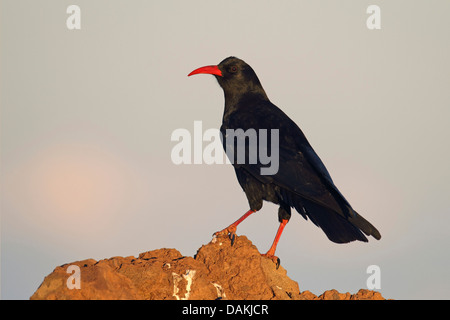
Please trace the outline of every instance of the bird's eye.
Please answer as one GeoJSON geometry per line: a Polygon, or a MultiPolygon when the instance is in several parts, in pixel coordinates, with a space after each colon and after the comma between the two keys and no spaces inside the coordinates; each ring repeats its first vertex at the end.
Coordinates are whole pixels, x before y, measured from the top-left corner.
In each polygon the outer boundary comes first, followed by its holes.
{"type": "Polygon", "coordinates": [[[229,70],[231,73],[236,73],[238,69],[237,66],[231,66],[229,70]]]}

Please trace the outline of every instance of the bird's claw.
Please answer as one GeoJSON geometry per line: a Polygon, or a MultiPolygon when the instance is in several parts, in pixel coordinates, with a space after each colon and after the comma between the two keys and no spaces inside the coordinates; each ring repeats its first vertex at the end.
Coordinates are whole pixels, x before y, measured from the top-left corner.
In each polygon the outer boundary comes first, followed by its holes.
{"type": "Polygon", "coordinates": [[[221,235],[228,235],[230,240],[231,240],[231,245],[232,247],[236,239],[236,228],[237,227],[231,226],[219,231],[214,233],[213,236],[213,237],[217,237],[221,235]]]}
{"type": "Polygon", "coordinates": [[[232,247],[234,243],[236,238],[236,234],[234,233],[230,233],[229,235],[231,243],[231,245],[232,247]]]}
{"type": "Polygon", "coordinates": [[[261,254],[261,256],[265,257],[271,260],[275,263],[277,271],[279,269],[280,263],[280,259],[276,256],[272,255],[265,253],[267,254],[261,254]]]}

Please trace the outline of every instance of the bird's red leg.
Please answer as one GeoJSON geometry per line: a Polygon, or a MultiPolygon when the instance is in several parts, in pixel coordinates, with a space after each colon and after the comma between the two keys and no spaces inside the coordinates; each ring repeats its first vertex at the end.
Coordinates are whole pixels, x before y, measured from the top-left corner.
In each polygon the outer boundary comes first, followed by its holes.
{"type": "Polygon", "coordinates": [[[277,245],[282,233],[284,228],[288,222],[288,220],[284,219],[283,219],[279,226],[279,227],[272,245],[270,249],[264,254],[261,255],[272,260],[276,263],[278,269],[280,262],[279,258],[275,256],[275,252],[277,245]]]}
{"type": "Polygon", "coordinates": [[[235,236],[236,229],[238,225],[250,215],[257,211],[251,210],[249,210],[241,217],[229,226],[226,228],[220,231],[214,233],[213,236],[223,235],[223,234],[227,235],[229,234],[233,244],[235,236]]]}

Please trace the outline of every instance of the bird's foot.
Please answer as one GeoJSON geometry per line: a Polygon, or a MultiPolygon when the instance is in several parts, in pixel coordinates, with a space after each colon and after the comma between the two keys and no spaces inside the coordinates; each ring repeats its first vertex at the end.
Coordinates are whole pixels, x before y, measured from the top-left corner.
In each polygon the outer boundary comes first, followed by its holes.
{"type": "Polygon", "coordinates": [[[213,236],[213,237],[217,237],[221,235],[228,235],[231,241],[231,246],[234,244],[236,236],[236,227],[232,225],[230,225],[230,226],[220,231],[214,233],[213,236]]]}
{"type": "Polygon", "coordinates": [[[266,254],[261,254],[261,256],[267,258],[271,260],[275,263],[276,267],[276,269],[278,269],[280,265],[280,259],[276,256],[272,254],[268,253],[264,253],[266,254]]]}

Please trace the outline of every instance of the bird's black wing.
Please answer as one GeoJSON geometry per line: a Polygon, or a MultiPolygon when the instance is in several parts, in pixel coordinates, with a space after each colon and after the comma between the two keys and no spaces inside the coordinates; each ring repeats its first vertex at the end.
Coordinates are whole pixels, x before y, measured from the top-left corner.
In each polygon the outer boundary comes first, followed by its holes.
{"type": "Polygon", "coordinates": [[[243,168],[260,181],[266,183],[274,183],[290,191],[319,204],[330,208],[343,215],[347,215],[347,212],[343,211],[342,204],[349,207],[348,203],[335,186],[329,173],[321,160],[317,155],[298,126],[284,113],[269,101],[264,101],[257,104],[248,106],[240,109],[229,117],[229,121],[222,126],[221,131],[226,137],[226,129],[242,129],[246,131],[253,128],[260,135],[262,129],[266,129],[269,134],[267,149],[262,146],[258,145],[258,153],[270,154],[271,144],[270,132],[274,129],[278,130],[279,146],[278,151],[279,155],[278,170],[274,175],[261,175],[261,169],[269,166],[258,161],[255,165],[247,162],[243,164],[238,164],[232,160],[233,164],[243,168]]]}
{"type": "MultiPolygon", "coordinates": [[[[222,133],[226,135],[226,129],[236,129],[240,128],[244,131],[251,129],[261,133],[260,129],[279,130],[279,154],[278,171],[271,175],[261,175],[261,169],[268,166],[259,161],[254,164],[248,163],[238,164],[234,161],[233,165],[242,169],[263,183],[270,183],[278,186],[287,191],[286,197],[290,199],[289,194],[298,195],[302,200],[286,199],[289,205],[296,208],[303,216],[307,215],[316,225],[320,226],[331,240],[337,242],[346,242],[354,240],[368,241],[359,230],[360,229],[378,239],[380,236],[377,230],[367,221],[355,212],[334,184],[332,179],[324,164],[309,143],[300,128],[283,112],[269,101],[260,101],[254,104],[247,104],[230,115],[221,128],[222,133]],[[357,228],[346,225],[349,220],[357,228]],[[342,223],[342,232],[336,231],[342,223]]],[[[259,147],[258,152],[270,152],[271,145],[269,143],[268,150],[259,147]]],[[[270,135],[267,140],[270,141],[270,135]]]]}

